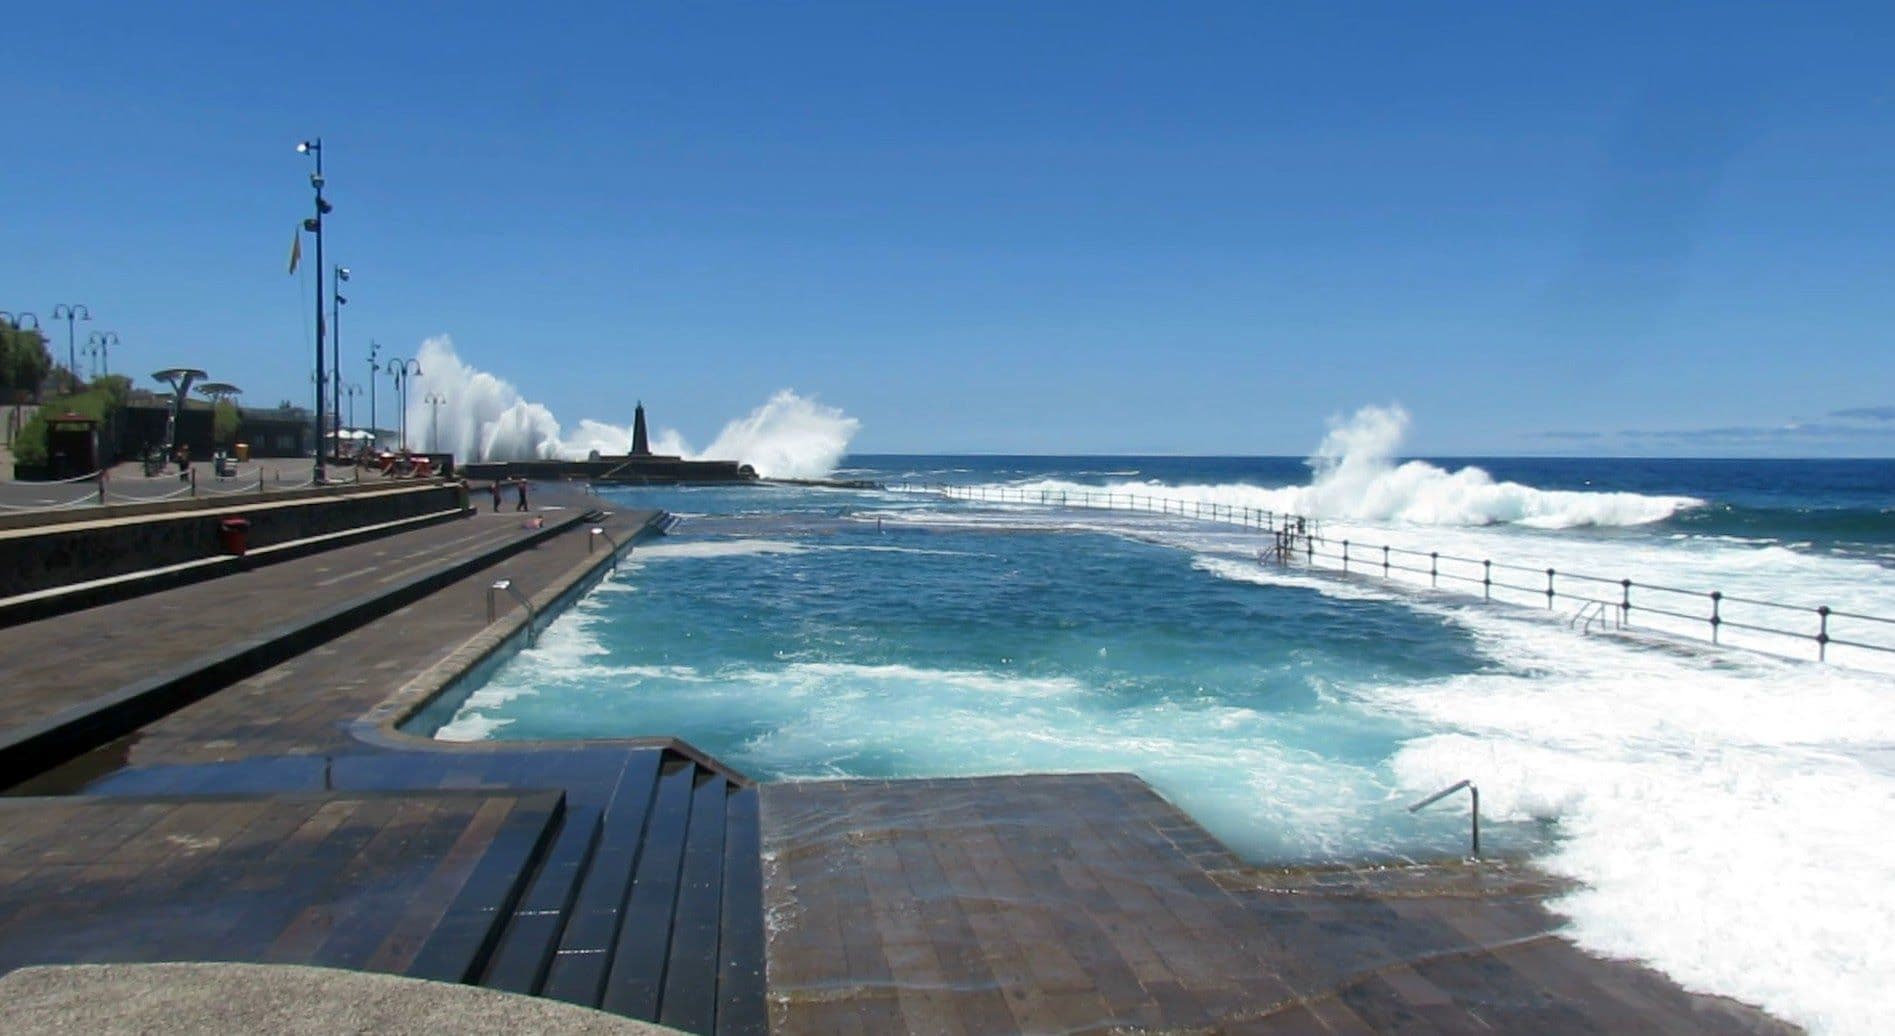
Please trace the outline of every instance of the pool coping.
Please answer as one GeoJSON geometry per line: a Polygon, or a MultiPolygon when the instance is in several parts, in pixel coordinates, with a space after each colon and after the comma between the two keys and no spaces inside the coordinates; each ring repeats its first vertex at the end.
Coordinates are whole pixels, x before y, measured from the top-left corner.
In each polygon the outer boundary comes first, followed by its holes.
{"type": "Polygon", "coordinates": [[[523,648],[532,616],[540,616],[542,628],[604,581],[622,557],[629,557],[638,545],[660,535],[670,513],[658,509],[622,543],[587,556],[552,579],[547,585],[531,597],[532,614],[515,606],[348,724],[349,733],[360,742],[389,750],[465,753],[565,750],[606,747],[661,749],[671,751],[744,787],[759,782],[681,738],[664,734],[613,738],[448,741],[402,729],[402,725],[456,690],[456,685],[484,665],[523,648]]]}

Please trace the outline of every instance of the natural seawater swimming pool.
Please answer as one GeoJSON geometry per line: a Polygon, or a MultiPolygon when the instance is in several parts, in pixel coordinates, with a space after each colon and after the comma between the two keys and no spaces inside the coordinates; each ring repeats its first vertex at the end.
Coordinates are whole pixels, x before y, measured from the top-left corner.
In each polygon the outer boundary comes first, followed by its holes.
{"type": "MultiPolygon", "coordinates": [[[[621,500],[693,516],[553,622],[537,646],[506,661],[462,706],[444,736],[516,738],[675,734],[759,777],[884,776],[1107,769],[1136,771],[1250,859],[1300,862],[1456,854],[1465,846],[1464,805],[1411,817],[1405,804],[1462,776],[1481,782],[1491,850],[1525,854],[1587,886],[1559,903],[1582,946],[1653,962],[1692,988],[1733,994],[1827,1031],[1872,1031],[1891,917],[1876,893],[1895,875],[1895,859],[1869,833],[1893,821],[1889,756],[1895,725],[1886,676],[1750,656],[1587,639],[1540,614],[1258,567],[1256,535],[1185,519],[975,505],[887,493],[755,488],[622,491],[621,500]]],[[[1705,507],[1657,524],[1558,529],[1354,522],[1377,533],[1610,574],[1615,563],[1691,585],[1717,574],[1731,590],[1799,591],[1883,612],[1886,538],[1800,543],[1803,533],[1739,536],[1705,507]]],[[[1125,480],[1117,465],[1002,471],[918,472],[988,483],[1125,480]]],[[[1778,534],[1796,515],[1783,507],[1766,515],[1778,534]]]]}
{"type": "Polygon", "coordinates": [[[1359,703],[1352,688],[1441,678],[1485,665],[1465,631],[1386,601],[1343,601],[1300,587],[1271,593],[1214,576],[1177,549],[1098,532],[1036,533],[863,521],[863,494],[764,491],[780,509],[754,514],[758,490],[700,490],[663,493],[658,503],[696,514],[671,538],[639,549],[628,564],[477,690],[444,735],[554,738],[673,733],[746,772],[767,779],[832,776],[894,777],[1103,770],[1139,772],[1241,852],[1255,859],[1306,861],[1452,852],[1465,836],[1465,821],[1453,816],[1412,818],[1395,798],[1388,758],[1417,728],[1359,703]]]}

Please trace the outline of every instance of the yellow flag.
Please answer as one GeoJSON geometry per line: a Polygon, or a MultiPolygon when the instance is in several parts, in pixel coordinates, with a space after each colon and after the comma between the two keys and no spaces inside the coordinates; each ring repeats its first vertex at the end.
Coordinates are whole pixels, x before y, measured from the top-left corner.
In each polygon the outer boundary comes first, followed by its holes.
{"type": "Polygon", "coordinates": [[[294,234],[289,260],[288,271],[290,275],[295,275],[301,258],[301,249],[300,244],[302,228],[298,227],[294,234]]]}

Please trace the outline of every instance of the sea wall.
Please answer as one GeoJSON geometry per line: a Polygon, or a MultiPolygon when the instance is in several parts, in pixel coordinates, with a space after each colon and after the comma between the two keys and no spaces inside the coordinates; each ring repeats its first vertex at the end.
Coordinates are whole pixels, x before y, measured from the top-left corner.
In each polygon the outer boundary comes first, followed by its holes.
{"type": "MultiPolygon", "coordinates": [[[[0,530],[0,598],[194,561],[224,553],[218,530],[223,518],[238,517],[248,520],[247,541],[251,549],[466,507],[466,488],[460,483],[434,483],[379,491],[282,499],[273,497],[249,501],[178,501],[187,507],[126,515],[118,508],[102,509],[98,518],[0,530]]],[[[132,511],[165,505],[131,505],[132,511]]]]}

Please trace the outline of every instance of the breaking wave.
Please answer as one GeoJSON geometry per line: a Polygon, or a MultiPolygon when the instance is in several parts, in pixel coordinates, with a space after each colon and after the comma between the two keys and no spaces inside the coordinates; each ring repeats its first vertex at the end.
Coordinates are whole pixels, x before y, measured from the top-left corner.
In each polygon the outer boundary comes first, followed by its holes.
{"type": "Polygon", "coordinates": [[[1541,489],[1513,482],[1497,481],[1480,467],[1468,466],[1451,471],[1422,460],[1396,461],[1411,418],[1401,406],[1364,406],[1347,420],[1335,420],[1309,462],[1315,476],[1308,485],[1271,488],[1239,483],[1169,485],[1154,481],[1119,481],[1095,485],[1054,479],[1011,483],[1006,488],[1053,492],[1110,492],[1260,509],[1327,520],[1350,520],[1440,526],[1478,526],[1504,524],[1551,529],[1591,526],[1635,526],[1657,522],[1704,502],[1693,497],[1541,489]]]}
{"type": "MultiPolygon", "coordinates": [[[[527,400],[510,381],[461,361],[448,335],[426,339],[417,356],[424,378],[408,396],[408,442],[472,461],[583,459],[592,453],[621,454],[630,451],[632,428],[584,418],[567,434],[549,407],[527,400]],[[426,400],[430,395],[447,399],[437,407],[426,400]]],[[[734,460],[749,464],[762,476],[780,478],[824,478],[834,470],[861,424],[837,409],[784,388],[746,416],[729,422],[706,450],[694,451],[675,429],[663,429],[652,436],[654,452],[696,459],[734,460]]]]}

